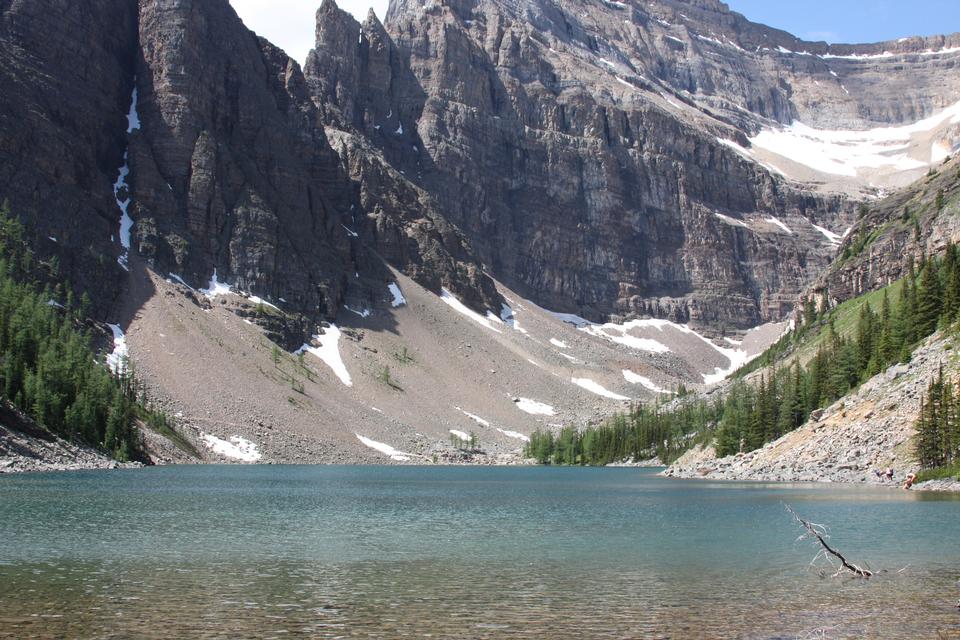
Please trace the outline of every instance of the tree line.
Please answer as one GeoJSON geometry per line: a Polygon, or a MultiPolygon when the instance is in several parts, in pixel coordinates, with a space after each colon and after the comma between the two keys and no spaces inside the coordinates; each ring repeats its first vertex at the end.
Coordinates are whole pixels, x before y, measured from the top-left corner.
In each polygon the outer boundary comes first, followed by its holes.
{"type": "Polygon", "coordinates": [[[68,286],[44,284],[59,281],[57,260],[41,261],[26,242],[23,225],[11,216],[7,207],[0,210],[0,391],[4,400],[11,403],[54,434],[96,448],[121,461],[143,459],[143,451],[134,420],[141,418],[149,422],[165,421],[165,417],[148,409],[144,400],[138,401],[134,377],[127,366],[118,367],[119,375],[113,375],[95,349],[86,320],[89,301],[85,294],[77,301],[68,286]]]}
{"type": "MultiPolygon", "coordinates": [[[[836,329],[837,310],[822,310],[811,300],[804,300],[796,328],[771,349],[765,361],[771,365],[754,384],[741,378],[734,383],[720,402],[699,401],[675,403],[666,407],[640,405],[599,425],[580,430],[570,426],[557,433],[539,431],[532,436],[525,453],[543,464],[600,465],[627,459],[659,459],[668,464],[694,444],[714,440],[719,457],[756,450],[806,423],[812,413],[842,398],[858,386],[895,363],[908,361],[917,344],[940,328],[956,324],[960,310],[960,251],[950,243],[941,258],[922,258],[918,266],[911,263],[894,302],[885,288],[879,310],[874,310],[868,301],[862,304],[854,332],[848,337],[836,329]],[[776,354],[782,355],[805,339],[814,339],[823,334],[814,357],[804,366],[796,358],[787,366],[776,367],[776,354]]],[[[935,414],[955,421],[956,414],[935,414]]]]}
{"type": "Polygon", "coordinates": [[[952,382],[944,379],[942,366],[937,377],[929,386],[927,393],[921,404],[920,416],[916,423],[915,453],[921,466],[926,469],[934,469],[947,467],[960,463],[960,383],[952,382]]]}
{"type": "Polygon", "coordinates": [[[646,460],[657,458],[665,464],[672,462],[694,443],[699,434],[708,433],[710,425],[715,423],[721,406],[701,399],[669,407],[641,405],[632,406],[627,413],[617,415],[601,425],[590,426],[583,430],[568,425],[556,434],[548,430],[539,430],[532,434],[524,454],[542,464],[600,466],[629,459],[646,460]]]}
{"type": "Polygon", "coordinates": [[[717,436],[717,454],[723,456],[755,450],[806,423],[811,413],[844,397],[852,390],[895,363],[908,361],[917,344],[940,328],[954,325],[960,310],[960,257],[956,246],[949,243],[942,258],[922,258],[918,269],[911,263],[895,304],[885,289],[879,311],[875,311],[867,301],[862,305],[854,334],[847,338],[836,331],[834,314],[822,315],[809,300],[805,302],[801,320],[802,328],[825,321],[826,334],[812,360],[804,367],[796,359],[791,366],[761,374],[758,387],[741,382],[733,387],[727,397],[717,436]]]}

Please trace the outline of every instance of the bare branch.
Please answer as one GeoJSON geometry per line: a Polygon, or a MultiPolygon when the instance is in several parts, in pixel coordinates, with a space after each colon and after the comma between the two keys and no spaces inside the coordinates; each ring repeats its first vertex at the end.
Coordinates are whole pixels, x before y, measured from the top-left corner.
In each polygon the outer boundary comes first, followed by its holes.
{"type": "Polygon", "coordinates": [[[820,545],[821,549],[810,565],[814,566],[822,559],[826,559],[832,568],[837,566],[833,559],[840,561],[840,567],[834,575],[836,577],[843,574],[844,570],[848,571],[859,577],[867,579],[874,575],[869,569],[862,568],[847,561],[845,557],[826,542],[829,537],[828,529],[823,525],[812,523],[801,518],[790,506],[785,504],[785,507],[805,532],[799,539],[812,539],[820,545]]]}

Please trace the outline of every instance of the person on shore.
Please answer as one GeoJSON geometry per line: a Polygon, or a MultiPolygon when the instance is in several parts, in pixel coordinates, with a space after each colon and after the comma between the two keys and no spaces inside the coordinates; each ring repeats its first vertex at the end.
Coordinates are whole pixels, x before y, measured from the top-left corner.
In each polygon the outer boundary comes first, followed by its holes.
{"type": "Polygon", "coordinates": [[[892,467],[888,467],[888,468],[885,474],[886,478],[890,481],[893,481],[894,475],[894,470],[892,467]]]}
{"type": "Polygon", "coordinates": [[[917,479],[917,475],[914,473],[910,473],[906,478],[903,487],[904,490],[910,490],[917,479]]]}

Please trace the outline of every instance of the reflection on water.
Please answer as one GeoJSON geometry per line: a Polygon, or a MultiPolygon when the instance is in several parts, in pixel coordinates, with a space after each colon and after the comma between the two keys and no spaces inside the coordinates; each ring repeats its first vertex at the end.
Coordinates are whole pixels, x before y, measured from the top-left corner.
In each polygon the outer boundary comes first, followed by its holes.
{"type": "Polygon", "coordinates": [[[960,574],[960,507],[953,498],[862,488],[706,484],[659,479],[638,470],[309,468],[305,467],[253,468],[219,467],[0,478],[0,637],[288,638],[292,637],[579,638],[960,638],[960,612],[955,610],[960,574]],[[821,578],[806,567],[816,550],[793,541],[799,533],[781,503],[789,502],[803,515],[833,525],[835,544],[853,558],[886,572],[869,581],[821,578]]]}

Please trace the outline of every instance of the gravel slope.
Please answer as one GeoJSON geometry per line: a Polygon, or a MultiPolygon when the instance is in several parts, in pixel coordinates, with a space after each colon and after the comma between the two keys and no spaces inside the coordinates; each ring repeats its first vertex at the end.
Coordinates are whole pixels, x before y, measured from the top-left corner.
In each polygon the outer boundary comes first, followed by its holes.
{"type": "MultiPolygon", "coordinates": [[[[178,428],[210,462],[309,463],[425,463],[460,460],[451,444],[451,433],[476,434],[486,455],[473,461],[517,462],[526,437],[538,429],[557,429],[566,424],[586,425],[626,409],[632,401],[650,401],[659,394],[624,376],[625,369],[666,390],[682,382],[689,387],[702,386],[704,377],[730,365],[730,359],[705,339],[673,325],[581,330],[502,288],[514,314],[505,321],[471,315],[398,274],[394,277],[406,303],[393,307],[394,295],[384,281],[381,304],[363,315],[344,309],[337,318],[338,341],[334,349],[329,346],[335,332],[330,330],[312,345],[341,358],[340,374],[313,353],[306,353],[300,363],[294,354],[277,354],[260,329],[234,313],[240,307],[252,308],[253,302],[233,292],[210,300],[181,284],[168,281],[135,264],[119,322],[126,333],[130,357],[152,398],[177,418],[178,428]],[[655,340],[665,348],[656,353],[622,345],[625,338],[655,340]],[[536,406],[547,407],[542,413],[528,412],[536,406]],[[344,384],[344,371],[352,384],[344,384]]],[[[752,333],[743,348],[722,340],[715,343],[728,351],[741,348],[753,355],[777,338],[781,329],[774,327],[752,333]]]]}
{"type": "MultiPolygon", "coordinates": [[[[712,448],[697,448],[689,452],[663,473],[668,476],[730,480],[879,483],[900,486],[907,474],[920,470],[911,448],[921,401],[942,363],[946,376],[955,377],[960,371],[960,360],[953,349],[953,338],[935,335],[920,347],[909,364],[894,366],[866,383],[855,393],[831,406],[802,427],[757,451],[718,459],[712,448]],[[894,468],[894,482],[879,478],[874,471],[894,468]]],[[[919,489],[960,490],[960,483],[938,482],[919,485],[919,489]]]]}

